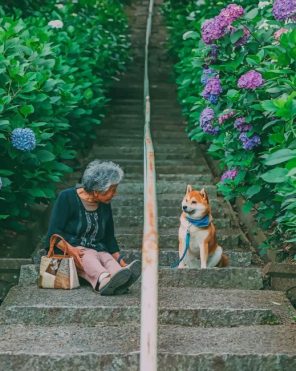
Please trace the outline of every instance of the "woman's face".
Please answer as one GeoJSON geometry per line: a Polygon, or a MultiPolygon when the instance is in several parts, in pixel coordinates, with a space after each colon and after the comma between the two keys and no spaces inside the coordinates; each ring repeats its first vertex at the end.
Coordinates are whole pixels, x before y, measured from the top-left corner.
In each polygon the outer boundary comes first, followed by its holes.
{"type": "Polygon", "coordinates": [[[96,201],[99,202],[105,203],[109,203],[116,194],[117,189],[117,185],[112,185],[108,190],[104,192],[94,191],[93,193],[96,201]]]}

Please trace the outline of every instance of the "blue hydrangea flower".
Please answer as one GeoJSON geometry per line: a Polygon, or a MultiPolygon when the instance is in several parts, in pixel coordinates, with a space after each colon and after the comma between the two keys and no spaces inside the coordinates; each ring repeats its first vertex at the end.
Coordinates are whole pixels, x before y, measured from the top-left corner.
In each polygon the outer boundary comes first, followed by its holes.
{"type": "Polygon", "coordinates": [[[260,137],[256,134],[250,137],[248,137],[247,133],[244,132],[240,134],[239,138],[241,141],[244,149],[247,150],[251,150],[256,147],[260,145],[261,141],[260,137]]]}
{"type": "Polygon", "coordinates": [[[207,100],[208,98],[208,100],[211,104],[215,105],[217,104],[219,99],[219,95],[211,94],[209,94],[207,100]]]}
{"type": "Polygon", "coordinates": [[[36,146],[36,140],[34,132],[31,129],[27,128],[17,128],[13,130],[11,135],[12,145],[14,148],[23,151],[32,151],[36,146]]]}
{"type": "Polygon", "coordinates": [[[200,119],[200,126],[204,132],[213,135],[215,135],[219,133],[219,129],[218,127],[214,127],[213,124],[215,115],[214,111],[210,108],[206,108],[201,112],[200,119]]]}
{"type": "Polygon", "coordinates": [[[209,79],[209,78],[214,77],[217,75],[217,72],[214,70],[210,68],[204,68],[203,71],[203,73],[201,77],[201,83],[204,85],[206,85],[209,79]]]}

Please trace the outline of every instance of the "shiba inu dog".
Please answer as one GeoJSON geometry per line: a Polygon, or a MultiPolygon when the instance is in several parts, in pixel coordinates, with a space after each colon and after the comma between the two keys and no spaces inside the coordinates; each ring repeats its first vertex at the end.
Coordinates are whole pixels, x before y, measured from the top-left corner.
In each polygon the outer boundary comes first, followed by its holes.
{"type": "Polygon", "coordinates": [[[228,265],[228,257],[223,252],[222,247],[217,244],[216,233],[211,212],[208,196],[205,190],[203,188],[201,191],[193,190],[191,185],[188,185],[185,195],[182,202],[182,209],[183,211],[180,218],[179,237],[179,263],[178,268],[199,268],[198,259],[200,259],[200,268],[219,267],[224,267],[228,265]]]}

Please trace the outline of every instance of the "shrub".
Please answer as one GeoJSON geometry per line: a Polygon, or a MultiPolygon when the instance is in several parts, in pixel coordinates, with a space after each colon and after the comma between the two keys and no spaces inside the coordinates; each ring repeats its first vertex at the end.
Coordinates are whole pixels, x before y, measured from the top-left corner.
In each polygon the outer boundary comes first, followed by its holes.
{"type": "Polygon", "coordinates": [[[116,1],[99,0],[94,2],[67,3],[56,8],[52,2],[38,8],[25,7],[26,17],[22,18],[18,8],[11,9],[7,5],[5,9],[11,16],[6,16],[3,10],[0,22],[1,57],[0,62],[0,141],[2,150],[0,156],[1,163],[0,170],[1,183],[0,204],[0,222],[2,226],[16,228],[22,226],[18,223],[29,218],[31,205],[41,202],[46,202],[55,197],[55,183],[59,182],[64,174],[73,170],[64,162],[75,158],[77,149],[84,147],[95,137],[94,125],[99,125],[104,114],[103,108],[107,101],[106,92],[114,78],[123,68],[128,59],[129,41],[127,31],[127,22],[121,5],[116,1]]]}
{"type": "Polygon", "coordinates": [[[208,1],[202,6],[193,2],[174,13],[167,2],[164,9],[171,32],[170,47],[178,51],[178,61],[176,68],[179,97],[184,113],[188,120],[189,137],[193,140],[209,143],[208,153],[219,161],[223,175],[218,187],[226,198],[230,200],[242,195],[246,201],[244,208],[246,212],[255,211],[261,226],[270,231],[275,246],[280,241],[285,249],[291,242],[295,242],[296,218],[296,135],[295,125],[296,109],[296,81],[295,76],[296,44],[296,26],[288,20],[285,25],[275,19],[272,13],[272,4],[267,2],[257,4],[253,1],[238,1],[237,6],[224,4],[213,1],[208,1]],[[214,96],[202,94],[209,81],[206,77],[209,71],[219,80],[222,92],[214,96]],[[205,123],[205,109],[212,109],[211,119],[205,123]],[[205,16],[212,19],[206,21],[205,16]]]}

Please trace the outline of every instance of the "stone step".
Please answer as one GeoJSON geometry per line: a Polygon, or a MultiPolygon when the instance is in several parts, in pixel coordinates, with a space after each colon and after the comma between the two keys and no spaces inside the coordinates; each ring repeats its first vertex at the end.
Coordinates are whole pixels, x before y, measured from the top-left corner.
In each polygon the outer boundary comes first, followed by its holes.
{"type": "MultiPolygon", "coordinates": [[[[116,237],[118,242],[121,246],[125,246],[133,248],[135,247],[138,248],[142,246],[142,242],[143,236],[141,226],[137,229],[127,230],[127,228],[121,229],[121,225],[115,225],[116,237]]],[[[234,228],[230,229],[217,230],[217,238],[219,245],[226,249],[232,249],[243,248],[243,245],[240,240],[240,232],[234,228]]],[[[178,251],[178,227],[174,228],[167,229],[159,229],[159,245],[160,249],[175,249],[175,251],[178,251]]]]}
{"type": "MultiPolygon", "coordinates": [[[[135,209],[134,205],[126,206],[121,206],[116,204],[116,197],[112,204],[113,215],[120,216],[130,217],[131,216],[143,216],[144,201],[140,206],[137,202],[137,208],[135,209]]],[[[164,205],[158,208],[158,216],[176,216],[180,217],[182,210],[181,203],[180,199],[179,202],[174,205],[164,205]]],[[[221,205],[221,202],[214,198],[211,203],[211,207],[212,213],[214,217],[219,215],[221,217],[222,215],[225,216],[228,210],[227,209],[223,209],[223,205],[221,205]]]]}
{"type": "MultiPolygon", "coordinates": [[[[166,166],[171,168],[175,166],[175,172],[179,172],[179,168],[180,169],[180,173],[185,172],[184,167],[189,166],[190,166],[189,169],[197,169],[199,165],[201,165],[205,166],[206,162],[204,158],[199,158],[192,160],[194,159],[182,159],[168,160],[156,157],[155,160],[156,166],[156,170],[157,172],[159,166],[164,167],[166,166]]],[[[115,155],[113,159],[111,160],[117,163],[124,168],[126,166],[143,166],[143,160],[137,159],[122,159],[117,157],[120,155],[115,155]]],[[[95,158],[98,158],[92,154],[90,154],[87,158],[88,162],[95,158]]]]}
{"type": "MultiPolygon", "coordinates": [[[[159,270],[159,278],[158,283],[159,287],[187,287],[204,288],[235,289],[258,290],[262,288],[263,284],[261,271],[259,268],[249,267],[233,267],[221,268],[199,269],[174,269],[161,267],[159,270]]],[[[37,282],[39,266],[35,265],[23,265],[20,270],[19,284],[23,286],[34,284],[37,282]]]]}
{"type": "MultiPolygon", "coordinates": [[[[117,103],[112,105],[112,107],[106,107],[106,109],[111,111],[112,116],[118,114],[138,114],[143,115],[144,111],[144,104],[140,103],[127,105],[125,102],[121,103],[121,101],[117,101],[117,103]]],[[[165,113],[169,114],[170,116],[181,115],[181,109],[179,105],[175,104],[171,101],[167,100],[166,104],[162,103],[157,105],[152,103],[150,107],[151,111],[151,114],[155,114],[156,116],[160,114],[165,116],[165,113]]]]}
{"type": "MultiPolygon", "coordinates": [[[[130,143],[129,145],[123,146],[115,146],[111,144],[107,145],[96,144],[92,147],[92,151],[96,151],[97,152],[101,151],[102,154],[112,154],[115,152],[119,154],[143,154],[143,143],[140,144],[136,143],[130,143]]],[[[190,146],[190,142],[187,146],[179,145],[172,146],[168,144],[162,145],[155,144],[154,150],[157,155],[161,153],[168,153],[172,154],[176,153],[180,151],[186,151],[187,154],[193,154],[197,153],[200,157],[203,153],[193,146],[194,145],[190,146]]]]}
{"type": "MultiPolygon", "coordinates": [[[[132,160],[143,160],[143,151],[140,153],[127,153],[121,152],[115,148],[112,152],[102,151],[99,147],[93,149],[91,153],[92,156],[96,156],[103,160],[114,160],[120,158],[123,162],[123,160],[127,161],[132,160]]],[[[174,153],[160,153],[156,152],[155,157],[156,161],[167,161],[165,160],[173,161],[175,160],[179,162],[185,160],[193,160],[196,156],[196,154],[188,152],[174,153]]]]}
{"type": "MultiPolygon", "coordinates": [[[[212,176],[209,171],[208,167],[204,165],[198,165],[198,173],[195,169],[195,174],[186,174],[182,173],[174,174],[156,173],[156,181],[164,181],[168,182],[173,181],[183,182],[186,184],[190,184],[194,182],[211,182],[212,176]]],[[[129,172],[125,173],[123,180],[121,184],[126,182],[128,183],[132,181],[140,182],[141,180],[143,183],[143,168],[141,167],[138,172],[129,172]]],[[[67,177],[68,180],[73,180],[73,182],[78,182],[81,177],[82,173],[74,172],[76,173],[70,174],[67,177]]]]}
{"type": "MultiPolygon", "coordinates": [[[[90,286],[83,286],[74,290],[51,290],[39,289],[35,284],[27,287],[17,286],[11,289],[0,310],[0,324],[47,325],[51,326],[60,325],[80,324],[87,327],[92,327],[104,322],[116,325],[129,322],[140,323],[140,285],[130,289],[129,295],[108,297],[95,294],[90,286]]],[[[160,287],[159,292],[159,303],[158,318],[159,324],[168,325],[211,327],[275,324],[289,323],[292,319],[293,308],[283,292],[263,292],[255,290],[233,290],[160,287]]]]}
{"type": "MultiPolygon", "coordinates": [[[[114,215],[114,224],[123,228],[130,228],[135,231],[141,229],[143,226],[144,220],[143,215],[131,215],[127,217],[123,215],[114,215]]],[[[159,227],[164,229],[178,227],[180,223],[180,215],[174,216],[158,216],[158,223],[159,227]]],[[[227,218],[215,218],[215,224],[216,228],[221,229],[230,228],[231,224],[231,220],[227,218]]]]}
{"type": "MultiPolygon", "coordinates": [[[[138,205],[143,205],[143,201],[144,199],[143,195],[127,193],[123,192],[121,186],[118,190],[118,195],[114,196],[112,200],[112,205],[123,206],[130,206],[136,203],[138,205]]],[[[176,206],[176,207],[180,206],[185,193],[185,189],[186,185],[185,186],[183,192],[175,193],[166,193],[157,195],[157,203],[159,207],[165,207],[169,204],[170,207],[176,206]]],[[[210,203],[217,200],[217,198],[213,193],[210,199],[210,203]]],[[[208,194],[211,195],[211,189],[207,188],[208,194]]]]}
{"type": "MultiPolygon", "coordinates": [[[[3,370],[45,370],[49,371],[64,370],[91,370],[134,371],[139,370],[140,328],[137,324],[123,324],[119,326],[105,325],[99,324],[93,327],[82,327],[78,325],[60,326],[35,326],[9,325],[0,327],[0,352],[1,366],[3,370]]],[[[295,349],[296,327],[292,325],[278,325],[244,326],[229,328],[202,328],[167,325],[160,325],[158,341],[158,370],[166,371],[177,370],[259,370],[263,371],[274,370],[294,371],[296,367],[296,354],[295,349]]]]}
{"type": "MultiPolygon", "coordinates": [[[[186,185],[184,182],[174,181],[167,182],[165,181],[158,181],[156,184],[156,190],[157,194],[165,194],[164,199],[167,197],[168,199],[177,199],[181,202],[184,196],[186,189],[186,185]],[[177,198],[175,198],[177,194],[177,198]]],[[[134,181],[134,182],[127,183],[127,182],[123,183],[118,186],[118,193],[124,197],[128,194],[134,194],[143,193],[144,188],[142,182],[138,182],[134,181]]],[[[217,196],[217,190],[215,186],[201,182],[198,185],[195,181],[192,185],[194,189],[200,189],[205,188],[210,198],[213,197],[213,198],[217,196]]]]}
{"type": "MultiPolygon", "coordinates": [[[[127,118],[110,117],[110,122],[106,122],[99,128],[100,130],[113,131],[115,136],[123,130],[123,127],[126,132],[131,133],[144,134],[144,126],[143,121],[139,119],[135,120],[134,119],[126,117],[127,118]]],[[[183,142],[183,146],[186,147],[185,144],[189,140],[186,140],[185,128],[183,124],[179,121],[174,124],[170,123],[167,123],[163,120],[153,120],[151,123],[151,131],[161,130],[166,133],[170,132],[175,133],[179,133],[180,135],[181,142],[183,142]]]]}
{"type": "MultiPolygon", "coordinates": [[[[109,127],[103,125],[98,132],[101,137],[108,136],[123,138],[143,138],[144,133],[143,126],[139,125],[139,129],[124,127],[124,130],[116,128],[114,128],[110,125],[109,127]]],[[[188,143],[188,139],[186,137],[183,132],[183,128],[178,128],[167,130],[163,130],[158,128],[151,127],[151,133],[152,137],[156,140],[161,139],[178,139],[180,143],[188,143]]]]}
{"type": "MultiPolygon", "coordinates": [[[[210,174],[209,170],[206,166],[202,165],[201,164],[198,168],[198,173],[191,175],[193,174],[186,174],[182,173],[174,174],[166,174],[156,173],[156,180],[159,181],[182,181],[186,184],[189,184],[195,182],[193,181],[198,181],[202,180],[203,182],[207,182],[208,180],[206,179],[212,179],[212,175],[210,174]]],[[[139,173],[129,173],[125,174],[124,181],[127,180],[136,180],[143,179],[143,173],[137,172],[139,173]]]]}
{"type": "MultiPolygon", "coordinates": [[[[226,249],[225,252],[229,258],[229,265],[235,267],[247,267],[251,265],[252,254],[250,251],[232,250],[226,249]]],[[[167,250],[160,248],[159,255],[159,266],[167,266],[171,267],[175,263],[177,262],[179,258],[178,249],[172,250],[167,250]]],[[[131,262],[136,259],[142,259],[141,246],[136,249],[127,249],[121,248],[121,253],[124,257],[127,262],[131,262]]]]}

